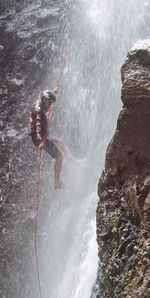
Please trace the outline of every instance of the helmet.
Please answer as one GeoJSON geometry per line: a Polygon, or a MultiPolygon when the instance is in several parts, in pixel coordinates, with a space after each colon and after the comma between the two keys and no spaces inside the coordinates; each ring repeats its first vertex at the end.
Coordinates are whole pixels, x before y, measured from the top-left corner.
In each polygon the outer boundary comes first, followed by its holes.
{"type": "Polygon", "coordinates": [[[55,102],[56,101],[56,97],[55,96],[51,91],[47,90],[46,90],[44,91],[43,91],[41,95],[41,99],[46,99],[50,101],[51,102],[55,102]]]}

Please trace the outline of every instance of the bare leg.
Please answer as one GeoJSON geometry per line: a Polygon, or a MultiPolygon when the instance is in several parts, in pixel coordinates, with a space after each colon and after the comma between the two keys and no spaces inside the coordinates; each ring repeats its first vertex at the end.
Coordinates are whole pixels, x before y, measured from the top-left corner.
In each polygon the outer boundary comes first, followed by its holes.
{"type": "Polygon", "coordinates": [[[56,145],[61,149],[64,154],[64,157],[68,159],[74,159],[70,152],[69,151],[65,146],[64,142],[61,140],[55,140],[56,145]]]}
{"type": "Polygon", "coordinates": [[[57,189],[57,188],[60,189],[62,185],[61,184],[60,177],[62,166],[63,156],[58,157],[55,161],[54,170],[54,188],[57,189]]]}

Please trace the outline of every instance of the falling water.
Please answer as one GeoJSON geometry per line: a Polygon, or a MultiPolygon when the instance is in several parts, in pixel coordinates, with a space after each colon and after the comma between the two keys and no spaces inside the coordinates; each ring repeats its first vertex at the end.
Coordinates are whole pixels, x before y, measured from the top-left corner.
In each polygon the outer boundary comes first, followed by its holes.
{"type": "Polygon", "coordinates": [[[63,139],[76,158],[81,159],[74,161],[64,161],[62,177],[66,189],[59,191],[49,191],[50,180],[48,165],[42,181],[41,197],[44,206],[40,214],[43,224],[41,230],[39,228],[39,247],[41,278],[43,294],[44,298],[90,298],[93,285],[96,279],[98,260],[96,238],[95,213],[97,202],[97,186],[103,165],[106,148],[114,132],[119,111],[121,107],[120,93],[121,87],[120,68],[130,47],[138,40],[148,36],[148,30],[146,26],[149,7],[148,1],[132,0],[87,0],[65,1],[68,6],[68,24],[64,27],[67,33],[75,26],[71,40],[70,52],[64,74],[62,90],[58,100],[52,133],[55,129],[55,134],[63,139]]]}

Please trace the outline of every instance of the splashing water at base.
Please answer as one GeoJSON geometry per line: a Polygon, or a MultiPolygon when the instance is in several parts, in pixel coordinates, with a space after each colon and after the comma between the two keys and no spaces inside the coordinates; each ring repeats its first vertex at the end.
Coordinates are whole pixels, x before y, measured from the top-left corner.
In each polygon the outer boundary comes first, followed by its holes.
{"type": "Polygon", "coordinates": [[[80,183],[85,184],[86,177],[85,173],[87,170],[87,163],[85,166],[85,161],[81,162],[75,161],[72,164],[64,166],[63,177],[67,181],[76,177],[74,184],[70,185],[70,189],[65,189],[51,193],[48,217],[43,234],[43,246],[41,250],[41,264],[43,285],[46,285],[44,292],[44,297],[51,297],[55,298],[60,296],[65,298],[74,297],[84,297],[84,295],[90,295],[96,274],[97,266],[97,247],[96,242],[95,209],[97,198],[95,191],[92,195],[88,195],[89,187],[81,191],[80,186],[79,188],[80,183]]]}
{"type": "Polygon", "coordinates": [[[91,291],[92,288],[95,281],[96,272],[96,268],[95,264],[97,264],[97,256],[96,235],[95,231],[96,229],[96,225],[95,221],[91,221],[90,223],[89,230],[85,232],[84,236],[86,243],[86,244],[82,246],[82,251],[84,252],[85,250],[85,255],[81,261],[80,265],[78,269],[78,272],[80,272],[80,277],[76,289],[75,293],[73,297],[75,298],[90,297],[91,291]]]}

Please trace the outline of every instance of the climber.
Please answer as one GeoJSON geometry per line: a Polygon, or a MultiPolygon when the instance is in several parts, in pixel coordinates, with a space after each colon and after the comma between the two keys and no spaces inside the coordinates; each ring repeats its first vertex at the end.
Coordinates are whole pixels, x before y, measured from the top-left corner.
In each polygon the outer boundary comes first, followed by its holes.
{"type": "Polygon", "coordinates": [[[30,113],[30,132],[29,134],[32,138],[33,143],[37,146],[39,150],[43,150],[43,149],[55,159],[54,170],[54,188],[56,189],[60,189],[64,186],[60,179],[61,170],[62,168],[63,156],[67,157],[69,154],[68,150],[64,147],[64,142],[59,140],[53,139],[49,139],[48,136],[48,120],[47,116],[48,114],[51,119],[53,108],[53,104],[56,100],[56,96],[58,95],[58,87],[57,87],[52,91],[46,90],[41,93],[40,99],[35,102],[30,113]]]}

